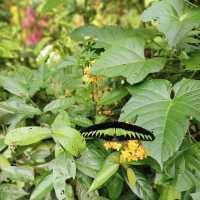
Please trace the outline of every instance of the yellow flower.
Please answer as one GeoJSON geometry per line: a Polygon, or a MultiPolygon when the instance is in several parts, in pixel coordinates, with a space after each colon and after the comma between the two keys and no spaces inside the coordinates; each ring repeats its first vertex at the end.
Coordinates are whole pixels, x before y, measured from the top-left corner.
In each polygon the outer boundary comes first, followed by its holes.
{"type": "Polygon", "coordinates": [[[128,147],[131,151],[135,151],[138,147],[139,145],[139,141],[137,140],[129,140],[128,143],[128,147]]]}
{"type": "Polygon", "coordinates": [[[84,68],[84,76],[85,78],[83,79],[88,80],[84,82],[91,83],[98,83],[102,78],[98,76],[93,75],[92,72],[91,67],[88,67],[84,68]]]}
{"type": "Polygon", "coordinates": [[[112,142],[105,142],[104,145],[105,149],[107,150],[111,149],[119,151],[121,149],[122,145],[120,142],[110,141],[112,142]]]}
{"type": "Polygon", "coordinates": [[[121,162],[128,161],[134,161],[141,160],[147,157],[147,155],[142,145],[142,144],[138,143],[140,142],[136,140],[129,140],[121,152],[120,159],[121,162]]]}

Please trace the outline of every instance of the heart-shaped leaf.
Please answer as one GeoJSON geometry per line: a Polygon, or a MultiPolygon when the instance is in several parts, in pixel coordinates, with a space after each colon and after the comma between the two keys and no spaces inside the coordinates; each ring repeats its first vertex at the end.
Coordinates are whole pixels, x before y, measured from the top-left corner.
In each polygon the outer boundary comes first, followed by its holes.
{"type": "Polygon", "coordinates": [[[164,67],[165,59],[161,58],[156,58],[146,59],[144,56],[144,44],[143,40],[139,39],[132,38],[130,39],[126,39],[121,42],[117,43],[114,45],[103,54],[97,61],[92,70],[94,74],[107,76],[108,77],[114,77],[121,76],[125,77],[130,84],[136,83],[142,81],[149,73],[158,72],[164,67]]]}
{"type": "Polygon", "coordinates": [[[137,124],[150,130],[152,130],[156,137],[156,139],[151,143],[147,145],[150,155],[154,157],[161,164],[174,154],[178,149],[182,142],[188,127],[189,118],[194,117],[198,120],[200,120],[200,81],[194,80],[184,79],[176,84],[173,88],[169,82],[165,80],[152,80],[136,86],[131,87],[129,90],[133,96],[123,108],[121,116],[121,120],[132,121],[137,115],[137,124]],[[174,98],[172,95],[175,93],[174,98]]]}

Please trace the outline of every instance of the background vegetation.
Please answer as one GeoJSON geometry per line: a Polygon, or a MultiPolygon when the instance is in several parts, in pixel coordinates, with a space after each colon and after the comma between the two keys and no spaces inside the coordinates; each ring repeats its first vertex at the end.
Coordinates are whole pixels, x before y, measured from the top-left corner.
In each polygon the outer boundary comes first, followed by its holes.
{"type": "Polygon", "coordinates": [[[173,200],[177,199],[190,200],[200,200],[200,148],[199,144],[200,96],[200,4],[198,0],[163,0],[159,1],[153,0],[58,0],[23,0],[19,1],[11,0],[0,0],[0,123],[0,200],[30,199],[35,200],[45,199],[72,200],[130,200],[136,199],[153,200],[173,200]],[[85,141],[79,132],[80,128],[113,119],[137,124],[152,131],[156,137],[155,141],[143,143],[145,150],[148,154],[147,158],[142,160],[120,161],[120,152],[104,149],[103,141],[95,140],[85,141]]]}

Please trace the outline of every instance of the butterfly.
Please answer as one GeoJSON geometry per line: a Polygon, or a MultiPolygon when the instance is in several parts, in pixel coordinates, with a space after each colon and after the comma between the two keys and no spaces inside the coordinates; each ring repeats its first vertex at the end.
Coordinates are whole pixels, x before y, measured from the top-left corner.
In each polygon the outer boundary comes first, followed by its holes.
{"type": "Polygon", "coordinates": [[[152,141],[156,138],[155,137],[152,132],[139,126],[123,122],[114,121],[112,122],[106,122],[98,124],[97,124],[81,129],[80,132],[84,138],[96,138],[105,140],[110,141],[116,141],[135,140],[148,141],[152,141]]]}

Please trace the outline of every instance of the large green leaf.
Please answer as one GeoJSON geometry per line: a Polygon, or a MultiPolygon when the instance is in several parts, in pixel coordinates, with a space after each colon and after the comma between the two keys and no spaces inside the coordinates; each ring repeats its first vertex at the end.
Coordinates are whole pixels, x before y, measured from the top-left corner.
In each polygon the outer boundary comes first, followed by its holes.
{"type": "Polygon", "coordinates": [[[160,31],[164,33],[168,41],[170,46],[175,46],[183,40],[193,28],[200,25],[200,10],[199,8],[191,10],[185,7],[184,0],[163,0],[163,1],[155,3],[143,13],[143,21],[148,21],[156,19],[159,23],[159,27],[160,31]]]}
{"type": "Polygon", "coordinates": [[[117,26],[110,26],[96,27],[91,25],[87,25],[79,28],[72,32],[71,36],[73,40],[79,41],[82,40],[89,38],[93,38],[99,43],[97,44],[102,44],[103,46],[112,45],[115,43],[121,41],[122,43],[124,39],[136,37],[136,38],[145,37],[151,37],[154,33],[151,31],[147,29],[138,29],[124,28],[117,26]]]}
{"type": "Polygon", "coordinates": [[[140,39],[135,39],[131,38],[133,39],[123,39],[125,40],[114,45],[103,54],[97,61],[92,70],[94,74],[103,75],[104,75],[108,77],[114,77],[121,76],[125,77],[130,84],[136,83],[142,81],[147,75],[151,73],[160,71],[164,66],[165,60],[164,58],[156,58],[146,59],[144,56],[144,42],[140,39]]]}
{"type": "Polygon", "coordinates": [[[56,142],[57,142],[66,150],[70,153],[75,156],[78,156],[81,152],[85,150],[86,146],[85,140],[84,139],[78,131],[72,128],[65,126],[67,127],[62,127],[54,128],[53,126],[53,131],[52,135],[56,142]]]}
{"type": "Polygon", "coordinates": [[[178,152],[174,159],[171,160],[166,167],[166,171],[168,175],[175,179],[175,185],[178,191],[185,191],[195,186],[198,187],[200,186],[199,181],[200,177],[200,173],[199,168],[200,170],[200,144],[195,144],[197,145],[191,145],[185,149],[181,151],[178,152]]]}
{"type": "Polygon", "coordinates": [[[24,191],[24,190],[17,186],[13,184],[9,184],[3,183],[5,184],[0,184],[0,199],[3,200],[16,200],[28,194],[24,191]]]}
{"type": "Polygon", "coordinates": [[[125,121],[133,121],[137,116],[137,121],[136,123],[150,130],[152,130],[156,137],[154,141],[145,146],[148,147],[150,155],[154,157],[160,164],[165,161],[175,153],[178,149],[183,140],[183,139],[188,127],[188,122],[190,117],[193,117],[200,121],[200,81],[196,80],[184,79],[177,83],[173,88],[169,82],[165,80],[152,80],[136,86],[130,87],[129,91],[130,91],[133,96],[123,108],[122,110],[123,112],[120,118],[125,121]],[[173,97],[173,93],[176,95],[173,97]]]}
{"type": "Polygon", "coordinates": [[[50,138],[51,136],[51,130],[47,128],[45,128],[33,126],[34,127],[27,127],[17,128],[9,131],[6,136],[5,139],[5,144],[12,145],[17,145],[21,146],[33,144],[38,142],[44,139],[50,138]]]}
{"type": "Polygon", "coordinates": [[[44,198],[53,188],[53,178],[52,174],[51,174],[47,176],[36,186],[31,195],[30,200],[39,200],[44,198]]]}
{"type": "Polygon", "coordinates": [[[53,185],[56,195],[59,200],[61,200],[65,199],[66,193],[66,185],[65,181],[70,178],[75,178],[76,172],[76,166],[75,162],[73,158],[69,153],[63,152],[59,154],[54,161],[53,170],[53,185]]]}
{"type": "Polygon", "coordinates": [[[93,191],[99,188],[111,177],[116,173],[118,169],[120,164],[119,161],[119,153],[117,152],[113,152],[106,158],[101,168],[97,174],[90,188],[89,187],[89,191],[93,191]]]}

